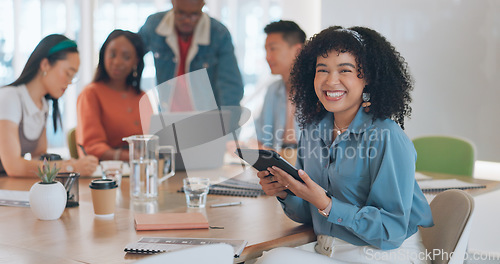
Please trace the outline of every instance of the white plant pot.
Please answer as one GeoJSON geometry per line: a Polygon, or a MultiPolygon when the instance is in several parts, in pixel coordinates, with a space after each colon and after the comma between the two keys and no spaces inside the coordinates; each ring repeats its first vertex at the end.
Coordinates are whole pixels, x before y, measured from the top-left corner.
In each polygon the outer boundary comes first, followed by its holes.
{"type": "Polygon", "coordinates": [[[60,182],[56,181],[56,182],[48,184],[44,184],[40,182],[36,183],[31,187],[29,195],[29,201],[31,209],[34,214],[38,219],[43,220],[55,220],[59,218],[62,214],[66,206],[67,199],[67,195],[66,191],[64,187],[60,182]]]}

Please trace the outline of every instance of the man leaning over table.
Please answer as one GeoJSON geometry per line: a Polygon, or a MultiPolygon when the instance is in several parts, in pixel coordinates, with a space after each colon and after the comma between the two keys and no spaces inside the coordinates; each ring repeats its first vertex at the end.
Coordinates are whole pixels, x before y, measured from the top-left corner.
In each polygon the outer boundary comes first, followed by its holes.
{"type": "MultiPolygon", "coordinates": [[[[173,9],[154,14],[149,17],[139,31],[147,49],[153,52],[155,62],[157,83],[161,84],[175,77],[201,69],[206,69],[218,107],[229,106],[238,106],[243,95],[243,85],[241,75],[238,67],[230,34],[226,27],[218,21],[204,13],[202,9],[205,4],[204,0],[172,0],[173,9]]],[[[200,100],[203,95],[196,91],[192,91],[193,87],[186,85],[176,85],[173,96],[177,100],[172,100],[167,109],[161,109],[165,111],[181,111],[208,110],[196,108],[196,102],[200,100]]],[[[233,115],[233,125],[236,119],[233,115]]]]}

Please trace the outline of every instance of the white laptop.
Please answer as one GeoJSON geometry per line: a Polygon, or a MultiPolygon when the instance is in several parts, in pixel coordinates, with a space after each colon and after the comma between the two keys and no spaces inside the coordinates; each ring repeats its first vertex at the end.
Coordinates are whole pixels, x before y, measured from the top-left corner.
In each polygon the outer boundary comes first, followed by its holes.
{"type": "Polygon", "coordinates": [[[161,146],[170,145],[176,149],[175,166],[176,171],[181,170],[189,170],[212,169],[217,168],[222,166],[226,147],[226,142],[235,139],[231,133],[226,133],[229,131],[231,115],[230,111],[224,110],[214,110],[205,112],[171,112],[156,114],[152,114],[149,133],[159,136],[159,142],[161,146]]]}

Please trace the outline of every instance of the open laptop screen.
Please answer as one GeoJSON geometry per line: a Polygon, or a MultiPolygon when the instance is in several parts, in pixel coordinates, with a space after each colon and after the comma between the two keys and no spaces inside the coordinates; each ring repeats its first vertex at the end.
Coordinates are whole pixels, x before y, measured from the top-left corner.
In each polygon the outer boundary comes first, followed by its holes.
{"type": "Polygon", "coordinates": [[[170,145],[176,149],[176,155],[175,159],[176,165],[176,170],[196,169],[209,169],[222,167],[226,141],[232,136],[228,134],[230,123],[231,115],[230,111],[222,110],[215,110],[204,112],[171,112],[156,114],[152,114],[150,123],[149,134],[156,134],[159,138],[159,142],[161,146],[170,145]]]}

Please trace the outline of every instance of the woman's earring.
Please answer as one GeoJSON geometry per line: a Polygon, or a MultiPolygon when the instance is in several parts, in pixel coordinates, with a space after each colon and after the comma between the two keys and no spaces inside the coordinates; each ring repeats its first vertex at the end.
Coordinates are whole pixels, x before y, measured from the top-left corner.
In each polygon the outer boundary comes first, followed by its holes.
{"type": "Polygon", "coordinates": [[[44,78],[47,74],[47,72],[45,71],[44,72],[43,70],[42,75],[44,78]]]}
{"type": "Polygon", "coordinates": [[[316,112],[318,113],[321,112],[322,108],[322,105],[320,101],[318,99],[317,104],[316,112]]]}
{"type": "Polygon", "coordinates": [[[133,72],[133,77],[136,78],[137,78],[138,74],[137,71],[137,67],[134,67],[133,72]]]}
{"type": "Polygon", "coordinates": [[[371,106],[371,102],[369,102],[370,100],[370,93],[364,92],[366,93],[362,93],[362,101],[363,99],[362,107],[366,108],[365,109],[365,112],[369,113],[368,112],[370,111],[369,106],[371,106]]]}

